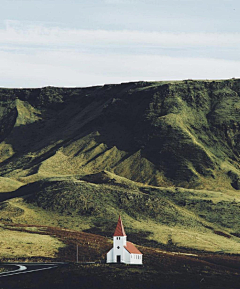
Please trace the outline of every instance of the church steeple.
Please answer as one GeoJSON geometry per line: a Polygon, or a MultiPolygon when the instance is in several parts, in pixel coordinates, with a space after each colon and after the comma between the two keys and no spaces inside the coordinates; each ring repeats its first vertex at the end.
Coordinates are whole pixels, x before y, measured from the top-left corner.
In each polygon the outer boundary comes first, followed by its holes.
{"type": "Polygon", "coordinates": [[[114,235],[112,236],[127,236],[124,229],[121,218],[120,214],[119,217],[118,222],[117,224],[114,235]]]}
{"type": "Polygon", "coordinates": [[[116,263],[137,264],[142,264],[142,254],[132,243],[127,241],[127,236],[125,232],[121,218],[120,214],[118,220],[118,221],[113,237],[113,247],[107,254],[107,263],[116,263]]]}

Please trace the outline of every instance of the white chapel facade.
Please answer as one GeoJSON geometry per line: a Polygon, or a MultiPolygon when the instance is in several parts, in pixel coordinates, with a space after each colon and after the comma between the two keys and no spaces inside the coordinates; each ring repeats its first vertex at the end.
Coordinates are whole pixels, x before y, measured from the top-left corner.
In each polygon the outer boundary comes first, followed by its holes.
{"type": "Polygon", "coordinates": [[[120,263],[133,264],[142,265],[143,257],[143,255],[132,243],[127,241],[127,236],[124,229],[120,215],[118,221],[113,238],[113,247],[107,254],[107,263],[120,263]]]}

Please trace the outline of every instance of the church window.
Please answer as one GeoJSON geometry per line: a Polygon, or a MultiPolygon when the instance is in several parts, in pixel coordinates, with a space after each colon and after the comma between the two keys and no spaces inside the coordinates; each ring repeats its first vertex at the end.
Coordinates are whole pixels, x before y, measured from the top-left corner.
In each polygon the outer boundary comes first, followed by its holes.
{"type": "Polygon", "coordinates": [[[119,245],[117,248],[118,249],[120,249],[119,245]]]}

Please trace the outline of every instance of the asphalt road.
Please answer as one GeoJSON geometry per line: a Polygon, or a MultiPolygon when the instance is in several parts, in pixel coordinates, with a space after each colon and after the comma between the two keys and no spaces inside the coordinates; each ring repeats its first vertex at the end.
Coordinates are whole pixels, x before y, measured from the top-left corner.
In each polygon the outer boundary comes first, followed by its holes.
{"type": "Polygon", "coordinates": [[[40,271],[54,269],[52,268],[56,268],[59,266],[65,264],[63,263],[1,263],[0,265],[6,268],[9,267],[7,266],[17,268],[10,271],[0,273],[0,278],[1,278],[14,275],[27,273],[40,271]]]}

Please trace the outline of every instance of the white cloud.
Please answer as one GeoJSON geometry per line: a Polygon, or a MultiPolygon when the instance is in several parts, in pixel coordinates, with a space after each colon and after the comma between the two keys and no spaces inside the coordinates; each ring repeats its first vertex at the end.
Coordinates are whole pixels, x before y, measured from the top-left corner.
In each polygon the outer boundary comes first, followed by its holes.
{"type": "Polygon", "coordinates": [[[175,34],[171,33],[128,31],[85,30],[52,28],[33,23],[24,23],[8,21],[5,28],[0,30],[0,86],[11,87],[37,87],[49,85],[62,86],[88,86],[107,83],[117,83],[125,81],[146,80],[203,79],[212,79],[240,77],[240,61],[233,61],[221,59],[213,59],[213,57],[204,57],[204,53],[199,58],[198,51],[204,51],[205,48],[210,48],[214,51],[224,47],[235,50],[240,48],[240,34],[186,33],[175,34]],[[192,57],[182,57],[180,53],[166,56],[169,47],[181,51],[182,47],[188,52],[197,51],[191,54],[192,57]],[[165,55],[161,55],[162,51],[153,55],[150,51],[151,47],[164,48],[165,55]],[[143,52],[136,49],[143,46],[143,52]]]}
{"type": "Polygon", "coordinates": [[[56,45],[64,47],[70,46],[73,47],[77,47],[87,45],[96,47],[105,45],[110,46],[118,45],[133,46],[152,46],[169,48],[214,47],[229,47],[240,48],[240,33],[174,33],[154,32],[131,31],[127,30],[121,31],[95,30],[63,29],[56,27],[48,27],[36,24],[23,24],[19,22],[9,21],[4,29],[0,29],[0,44],[9,44],[31,46],[45,46],[56,45]]]}

